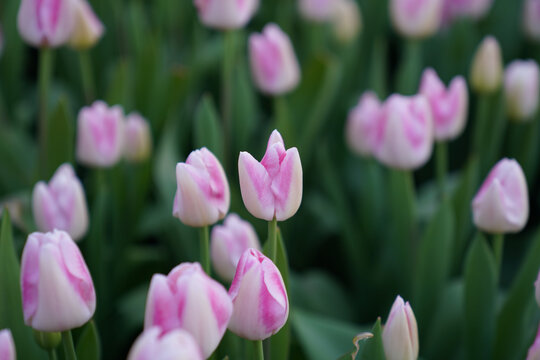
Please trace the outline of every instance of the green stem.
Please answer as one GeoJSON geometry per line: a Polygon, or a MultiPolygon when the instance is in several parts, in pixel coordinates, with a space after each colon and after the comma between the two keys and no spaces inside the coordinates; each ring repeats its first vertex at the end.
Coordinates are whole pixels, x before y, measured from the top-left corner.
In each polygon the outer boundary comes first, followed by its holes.
{"type": "Polygon", "coordinates": [[[83,87],[85,99],[87,104],[89,104],[93,101],[95,92],[95,88],[92,67],[90,56],[88,50],[79,50],[79,56],[81,71],[83,87]]]}
{"type": "Polygon", "coordinates": [[[436,167],[437,183],[439,191],[440,196],[441,200],[445,198],[445,194],[446,180],[448,165],[448,147],[446,142],[442,141],[436,143],[436,167]]]}
{"type": "Polygon", "coordinates": [[[49,349],[48,351],[49,359],[52,360],[57,360],[56,350],[54,349],[49,349]]]}
{"type": "Polygon", "coordinates": [[[258,340],[254,341],[254,343],[256,356],[255,359],[258,360],[264,360],[264,357],[263,344],[262,340],[258,340]]]}
{"type": "Polygon", "coordinates": [[[69,330],[62,332],[62,339],[65,357],[66,360],[77,360],[77,358],[74,347],[72,335],[70,330],[69,330]]]}
{"type": "MultiPolygon", "coordinates": [[[[236,47],[235,34],[234,30],[227,30],[224,34],[224,51],[222,75],[222,118],[225,137],[225,150],[224,154],[228,154],[230,149],[232,132],[231,127],[233,95],[234,66],[236,58],[236,47]]],[[[224,164],[228,164],[227,158],[224,164]]]]}
{"type": "Polygon", "coordinates": [[[369,87],[382,99],[387,96],[387,79],[388,73],[387,66],[388,52],[386,40],[382,35],[374,40],[371,55],[371,62],[369,74],[369,87]]]}
{"type": "Polygon", "coordinates": [[[200,248],[200,255],[201,263],[205,272],[210,276],[211,272],[210,264],[209,245],[209,226],[204,226],[200,228],[200,237],[201,241],[200,248]]]}
{"type": "Polygon", "coordinates": [[[39,152],[40,174],[42,178],[47,177],[46,171],[47,167],[46,165],[47,161],[47,113],[48,93],[51,79],[53,62],[53,56],[52,49],[44,47],[46,48],[41,48],[39,56],[39,118],[38,127],[40,151],[39,152]]]}
{"type": "Polygon", "coordinates": [[[477,103],[476,114],[474,119],[475,123],[474,125],[473,140],[472,148],[475,155],[479,156],[484,148],[485,150],[486,135],[485,137],[486,127],[488,123],[488,119],[490,104],[490,94],[478,94],[477,103]]]}
{"type": "Polygon", "coordinates": [[[398,92],[404,95],[410,95],[416,92],[422,66],[422,50],[421,41],[414,39],[408,39],[405,44],[404,55],[401,62],[397,79],[397,85],[396,85],[398,92]]]}
{"type": "Polygon", "coordinates": [[[268,241],[270,242],[269,249],[269,253],[268,255],[270,259],[274,262],[276,261],[277,249],[277,221],[275,217],[270,221],[268,223],[268,241]]]}
{"type": "Polygon", "coordinates": [[[504,234],[500,233],[502,234],[495,234],[493,240],[494,254],[496,265],[497,272],[500,279],[500,277],[502,266],[503,251],[504,243],[504,234]]]}
{"type": "Polygon", "coordinates": [[[275,123],[274,127],[286,138],[288,143],[295,143],[292,128],[288,117],[287,102],[285,96],[281,95],[282,96],[275,96],[273,104],[274,104],[274,115],[275,123]]]}

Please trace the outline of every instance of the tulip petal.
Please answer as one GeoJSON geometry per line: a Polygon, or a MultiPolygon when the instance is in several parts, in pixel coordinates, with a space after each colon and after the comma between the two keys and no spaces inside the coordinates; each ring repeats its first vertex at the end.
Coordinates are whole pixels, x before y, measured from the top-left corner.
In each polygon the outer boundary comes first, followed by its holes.
{"type": "Polygon", "coordinates": [[[271,189],[271,179],[264,166],[258,162],[248,152],[241,152],[238,163],[240,184],[242,196],[244,203],[249,212],[255,217],[269,221],[273,219],[274,215],[274,196],[271,189]]]}

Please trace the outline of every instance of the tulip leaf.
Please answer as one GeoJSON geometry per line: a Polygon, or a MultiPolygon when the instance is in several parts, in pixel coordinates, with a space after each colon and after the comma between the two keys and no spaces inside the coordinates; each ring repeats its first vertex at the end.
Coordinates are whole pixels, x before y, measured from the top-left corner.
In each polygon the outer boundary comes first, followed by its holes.
{"type": "Polygon", "coordinates": [[[100,356],[101,350],[101,346],[97,328],[93,320],[92,320],[85,325],[77,343],[76,352],[78,360],[98,360],[102,357],[100,356]]]}
{"type": "Polygon", "coordinates": [[[196,148],[206,147],[215,154],[217,158],[223,161],[224,152],[223,129],[219,120],[219,116],[217,112],[213,101],[210,95],[205,95],[198,104],[194,120],[194,139],[196,148]]]}
{"type": "Polygon", "coordinates": [[[49,117],[47,129],[47,157],[45,179],[49,179],[60,165],[64,163],[73,161],[74,143],[74,134],[72,117],[69,111],[67,99],[62,97],[53,113],[49,117]]]}
{"type": "Polygon", "coordinates": [[[234,147],[233,149],[235,154],[249,148],[249,141],[258,123],[258,114],[256,93],[252,83],[246,62],[242,57],[242,63],[235,68],[236,72],[234,78],[233,91],[235,95],[233,96],[232,113],[233,115],[231,119],[233,128],[232,136],[234,147]]]}
{"type": "Polygon", "coordinates": [[[359,344],[358,353],[356,359],[361,360],[385,360],[386,358],[384,352],[383,342],[382,337],[382,331],[381,320],[379,317],[376,322],[371,331],[373,337],[370,338],[359,344]]]}

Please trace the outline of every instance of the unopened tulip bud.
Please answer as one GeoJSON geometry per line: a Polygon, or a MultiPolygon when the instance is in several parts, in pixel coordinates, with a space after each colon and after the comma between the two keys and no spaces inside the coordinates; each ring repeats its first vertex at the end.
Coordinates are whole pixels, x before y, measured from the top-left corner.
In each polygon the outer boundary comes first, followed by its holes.
{"type": "Polygon", "coordinates": [[[126,159],[132,162],[140,162],[149,158],[152,148],[152,140],[150,127],[147,121],[140,115],[136,113],[133,113],[127,116],[125,126],[124,149],[124,155],[126,159]]]}
{"type": "Polygon", "coordinates": [[[435,34],[438,30],[441,24],[443,5],[443,0],[390,0],[390,13],[393,24],[397,31],[406,37],[415,38],[424,38],[435,34]]]}
{"type": "Polygon", "coordinates": [[[273,262],[256,249],[247,249],[239,261],[234,279],[229,290],[233,303],[233,313],[228,328],[237,335],[250,340],[263,340],[278,332],[285,324],[288,318],[289,308],[287,293],[281,274],[273,262]]]}
{"type": "Polygon", "coordinates": [[[335,4],[332,18],[333,30],[336,37],[341,43],[348,43],[355,39],[362,27],[362,18],[359,6],[355,0],[337,0],[335,4]]]}
{"type": "Polygon", "coordinates": [[[204,358],[198,345],[190,333],[181,329],[176,329],[169,332],[163,333],[161,329],[157,327],[153,327],[146,330],[137,338],[128,355],[128,360],[203,360],[204,358]]]}
{"type": "Polygon", "coordinates": [[[102,23],[96,15],[87,0],[73,0],[76,5],[76,20],[74,28],[69,39],[69,43],[73,48],[81,50],[93,47],[103,35],[105,29],[102,23]]]}
{"type": "Polygon", "coordinates": [[[67,43],[72,33],[75,23],[75,15],[76,9],[74,0],[22,0],[20,6],[17,19],[19,32],[22,38],[29,44],[36,47],[57,47],[67,43]]]}
{"type": "Polygon", "coordinates": [[[492,93],[499,89],[501,85],[503,70],[501,49],[497,40],[492,36],[486,36],[476,51],[472,62],[470,79],[472,88],[479,93],[492,93]]]}
{"type": "Polygon", "coordinates": [[[540,42],[540,0],[525,0],[524,6],[523,23],[524,30],[527,35],[533,40],[540,42]]]}
{"type": "Polygon", "coordinates": [[[259,7],[259,0],[245,0],[241,1],[235,0],[194,0],[194,3],[197,8],[200,20],[206,26],[219,29],[234,29],[244,27],[250,20],[259,7]]]}
{"type": "Polygon", "coordinates": [[[15,346],[11,332],[8,328],[0,331],[0,360],[16,360],[16,355],[15,346]]]}
{"type": "Polygon", "coordinates": [[[217,347],[225,332],[232,313],[232,302],[224,287],[206,274],[198,263],[183,263],[176,267],[167,275],[155,274],[152,279],[147,299],[145,315],[145,330],[157,325],[164,333],[176,329],[183,329],[190,333],[201,348],[205,359],[209,357],[217,347]]]}
{"type": "Polygon", "coordinates": [[[23,251],[21,269],[21,284],[24,319],[26,324],[37,330],[49,332],[59,332],[69,330],[83,325],[93,316],[96,305],[96,297],[91,276],[79,249],[67,233],[56,229],[53,233],[30,233],[23,251]]]}
{"type": "Polygon", "coordinates": [[[419,352],[419,345],[417,323],[412,309],[409,302],[405,302],[399,295],[393,304],[382,334],[384,351],[387,360],[417,360],[419,352]]]}
{"type": "Polygon", "coordinates": [[[368,156],[373,154],[377,140],[379,125],[383,120],[382,104],[375,93],[369,91],[363,94],[355,108],[353,108],[349,113],[346,128],[346,137],[349,147],[358,154],[364,156],[368,156]]]}
{"type": "Polygon", "coordinates": [[[211,256],[213,267],[220,277],[228,281],[232,281],[236,271],[236,267],[240,258],[244,251],[250,248],[260,249],[259,241],[256,233],[252,225],[235,214],[229,214],[226,218],[223,225],[217,225],[212,229],[211,238],[211,256]]]}
{"type": "Polygon", "coordinates": [[[300,68],[292,45],[289,37],[275,24],[266,25],[261,34],[252,34],[249,39],[249,46],[250,62],[252,75],[257,86],[262,92],[273,95],[280,95],[292,91],[298,84],[300,80],[300,68]]]}
{"type": "Polygon", "coordinates": [[[528,191],[526,179],[522,169],[516,160],[504,158],[497,163],[490,172],[473,200],[472,205],[474,222],[477,227],[482,230],[491,233],[513,233],[518,232],[523,229],[528,219],[529,213],[528,191]]]}
{"type": "Polygon", "coordinates": [[[327,22],[332,18],[334,11],[336,0],[299,0],[299,9],[301,16],[307,20],[318,22],[327,22]]]}
{"type": "Polygon", "coordinates": [[[86,234],[88,227],[88,210],[83,187],[70,164],[63,164],[57,170],[48,184],[42,181],[37,183],[34,188],[32,196],[32,208],[35,221],[39,231],[45,232],[49,232],[55,229],[66,231],[74,240],[79,240],[86,234]]]}
{"type": "Polygon", "coordinates": [[[468,92],[466,82],[464,78],[460,76],[454,78],[447,89],[433,69],[429,68],[424,71],[420,87],[420,93],[424,95],[428,100],[432,111],[435,139],[439,141],[450,140],[454,139],[462,133],[465,127],[468,113],[468,92]]]}
{"type": "Polygon", "coordinates": [[[101,167],[110,167],[115,165],[120,159],[123,151],[124,135],[124,115],[122,107],[118,106],[109,107],[102,101],[95,101],[92,106],[83,108],[78,115],[77,142],[77,158],[81,163],[92,166],[101,167]]]}
{"type": "Polygon", "coordinates": [[[535,295],[536,301],[539,307],[540,307],[540,272],[539,270],[538,276],[536,280],[534,285],[535,287],[535,295]]]}
{"type": "Polygon", "coordinates": [[[252,155],[241,151],[238,162],[240,187],[243,201],[249,212],[255,217],[269,221],[275,218],[280,222],[293,216],[297,211],[301,203],[303,186],[302,167],[298,150],[294,147],[286,150],[282,137],[278,131],[274,130],[269,139],[265,155],[259,163],[252,155]]]}
{"type": "Polygon", "coordinates": [[[540,326],[533,344],[531,346],[528,351],[527,357],[526,360],[540,360],[540,326]]]}
{"type": "Polygon", "coordinates": [[[507,66],[505,73],[504,87],[508,115],[513,119],[518,120],[530,120],[536,113],[538,108],[539,94],[539,68],[537,63],[533,60],[524,61],[520,60],[516,60],[507,66]]]}
{"type": "Polygon", "coordinates": [[[177,190],[175,196],[173,208],[173,215],[182,221],[184,224],[195,227],[200,227],[213,224],[219,220],[224,218],[228,211],[230,203],[230,194],[229,185],[224,171],[218,159],[206,148],[202,148],[192,152],[188,157],[185,163],[177,163],[176,170],[177,190]]]}

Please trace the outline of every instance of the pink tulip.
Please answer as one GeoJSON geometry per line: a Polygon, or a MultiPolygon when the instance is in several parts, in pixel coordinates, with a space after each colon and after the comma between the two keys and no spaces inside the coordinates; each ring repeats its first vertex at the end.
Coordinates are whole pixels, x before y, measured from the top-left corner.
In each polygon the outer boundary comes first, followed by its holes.
{"type": "Polygon", "coordinates": [[[76,19],[76,9],[74,0],[22,0],[17,17],[19,33],[27,43],[36,47],[57,47],[66,43],[69,39],[72,33],[76,19]]]}
{"type": "Polygon", "coordinates": [[[152,139],[150,127],[147,121],[142,116],[137,113],[133,113],[127,116],[125,125],[124,148],[124,155],[127,160],[134,162],[140,162],[149,158],[152,148],[152,139]]]}
{"type": "Polygon", "coordinates": [[[273,262],[259,251],[254,249],[248,249],[243,254],[239,261],[234,279],[229,290],[233,303],[233,313],[228,328],[237,335],[250,340],[263,340],[277,333],[285,324],[288,318],[289,308],[287,293],[281,274],[273,262]]]}
{"type": "Polygon", "coordinates": [[[390,13],[392,22],[397,31],[403,36],[413,38],[424,38],[435,34],[439,29],[441,22],[443,7],[443,0],[390,0],[390,13]]]}
{"type": "Polygon", "coordinates": [[[534,341],[534,342],[529,349],[528,352],[526,360],[540,360],[540,328],[539,326],[538,332],[534,341]]]}
{"type": "Polygon", "coordinates": [[[211,238],[211,255],[213,267],[220,277],[228,281],[232,281],[236,271],[236,267],[240,258],[244,251],[250,248],[260,249],[259,241],[256,233],[252,225],[235,214],[229,214],[225,220],[222,226],[217,225],[212,229],[211,238]]]}
{"type": "Polygon", "coordinates": [[[103,36],[105,29],[102,23],[96,15],[87,0],[72,0],[75,2],[76,12],[76,20],[75,25],[69,40],[69,44],[76,49],[86,49],[94,46],[101,37],[103,36]]]}
{"type": "Polygon", "coordinates": [[[501,49],[497,39],[492,36],[486,36],[476,51],[472,62],[470,79],[471,87],[476,91],[480,93],[493,93],[499,89],[502,81],[503,70],[501,49]]]}
{"type": "Polygon", "coordinates": [[[198,345],[190,333],[181,329],[176,329],[163,334],[161,329],[157,327],[151,327],[143,332],[136,340],[131,349],[128,355],[128,360],[203,360],[204,358],[198,345]]]}
{"type": "Polygon", "coordinates": [[[446,22],[452,22],[454,19],[462,17],[467,17],[475,19],[479,19],[485,16],[490,10],[493,4],[493,0],[444,0],[444,13],[443,17],[445,18],[446,22]]]}
{"type": "Polygon", "coordinates": [[[177,190],[175,196],[173,208],[173,215],[178,218],[185,224],[190,226],[199,227],[210,225],[225,217],[228,211],[230,203],[230,194],[229,185],[224,170],[216,157],[206,148],[202,148],[192,152],[188,157],[185,163],[178,163],[176,167],[177,190]]]}
{"type": "Polygon", "coordinates": [[[250,153],[241,152],[238,160],[239,176],[241,192],[244,203],[249,212],[255,217],[269,221],[275,218],[280,222],[293,216],[297,211],[300,205],[302,197],[302,167],[298,151],[296,147],[286,150],[282,137],[278,131],[274,130],[270,136],[265,154],[261,162],[256,161],[250,153]]]}
{"type": "Polygon", "coordinates": [[[346,128],[346,137],[349,147],[358,154],[364,156],[368,156],[373,154],[377,140],[379,124],[382,120],[381,118],[383,114],[382,110],[383,106],[375,93],[368,91],[363,94],[355,108],[353,108],[349,113],[346,128]]]}
{"type": "Polygon", "coordinates": [[[417,323],[412,309],[408,301],[406,302],[398,295],[392,307],[386,323],[384,327],[382,336],[385,355],[387,360],[417,360],[419,351],[419,345],[417,323]]]}
{"type": "Polygon", "coordinates": [[[194,3],[197,8],[200,20],[206,26],[219,29],[235,29],[244,27],[251,19],[259,7],[259,0],[194,0],[194,3]]]}
{"type": "Polygon", "coordinates": [[[183,263],[176,267],[166,276],[159,274],[155,274],[152,279],[147,299],[145,317],[145,330],[158,325],[165,333],[175,329],[183,329],[190,333],[199,345],[205,358],[209,357],[217,347],[224,334],[233,310],[231,300],[223,286],[211,278],[204,272],[199,263],[183,263]]]}
{"type": "Polygon", "coordinates": [[[8,328],[0,331],[0,360],[16,360],[16,355],[15,346],[11,332],[8,328]]]}
{"type": "Polygon", "coordinates": [[[292,91],[298,84],[300,80],[300,68],[293,47],[289,38],[276,24],[270,24],[266,26],[261,34],[252,34],[249,39],[249,49],[251,69],[252,75],[257,86],[262,92],[273,95],[280,95],[292,91]]]}
{"type": "Polygon", "coordinates": [[[473,200],[472,205],[474,221],[475,225],[480,229],[490,233],[512,233],[519,232],[525,225],[527,221],[529,213],[529,205],[527,183],[522,169],[518,162],[510,159],[504,158],[497,163],[490,172],[473,200]]]}
{"type": "Polygon", "coordinates": [[[468,113],[468,92],[466,82],[464,78],[460,76],[454,78],[447,89],[433,69],[429,68],[424,71],[420,87],[420,93],[424,95],[428,100],[432,111],[435,139],[439,141],[452,140],[459,136],[464,131],[468,113]]]}
{"type": "Polygon", "coordinates": [[[540,0],[525,0],[524,6],[523,19],[523,27],[526,34],[532,39],[540,42],[540,0]]]}
{"type": "Polygon", "coordinates": [[[53,233],[30,233],[23,251],[21,270],[21,284],[23,308],[25,323],[36,330],[50,332],[59,332],[82,326],[93,316],[96,305],[96,297],[91,276],[79,249],[67,233],[56,229],[53,233]]]}
{"type": "Polygon", "coordinates": [[[34,216],[38,229],[43,232],[53,231],[55,229],[66,231],[75,240],[79,240],[86,234],[88,227],[88,210],[83,187],[70,164],[63,164],[57,170],[48,184],[42,181],[39,182],[35,185],[32,196],[32,208],[34,216]]]}
{"type": "Polygon", "coordinates": [[[535,288],[535,295],[536,301],[539,307],[540,307],[540,271],[539,271],[537,279],[534,284],[535,288]]]}
{"type": "Polygon", "coordinates": [[[101,167],[110,167],[115,165],[120,159],[123,151],[124,133],[124,115],[122,107],[118,106],[109,107],[102,101],[95,101],[91,107],[84,107],[80,112],[78,118],[77,143],[77,158],[81,163],[92,166],[101,167]]]}
{"type": "Polygon", "coordinates": [[[540,72],[538,64],[533,60],[515,60],[507,66],[505,73],[504,88],[507,107],[507,111],[510,117],[516,120],[531,120],[538,110],[540,72]]]}
{"type": "Polygon", "coordinates": [[[308,20],[319,22],[325,22],[330,21],[334,13],[335,9],[336,0],[299,0],[299,10],[302,17],[308,20]]]}

